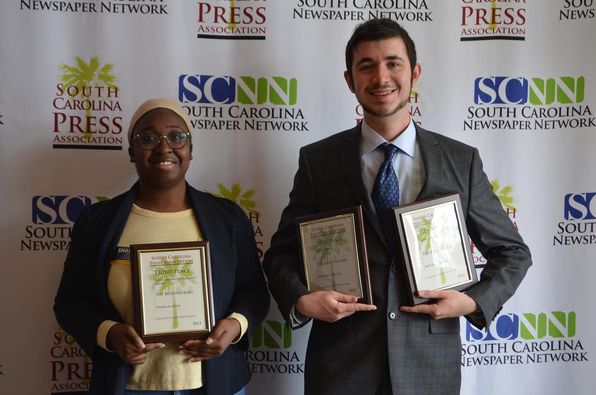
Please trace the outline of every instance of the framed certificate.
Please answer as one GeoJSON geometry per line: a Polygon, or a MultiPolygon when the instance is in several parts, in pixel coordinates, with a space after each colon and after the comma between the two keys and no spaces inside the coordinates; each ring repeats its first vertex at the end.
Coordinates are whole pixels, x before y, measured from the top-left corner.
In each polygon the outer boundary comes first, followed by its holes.
{"type": "Polygon", "coordinates": [[[357,296],[361,303],[372,304],[372,296],[366,251],[361,206],[304,217],[297,219],[301,244],[301,255],[303,262],[307,286],[310,291],[331,290],[357,296]]]}
{"type": "Polygon", "coordinates": [[[444,196],[398,207],[394,209],[398,238],[401,245],[402,256],[409,287],[409,302],[414,305],[429,301],[417,296],[417,292],[423,290],[443,290],[448,289],[465,290],[478,281],[471,257],[470,245],[463,215],[459,194],[450,194],[444,196]]]}
{"type": "Polygon", "coordinates": [[[131,265],[133,300],[134,326],[143,341],[150,342],[177,341],[206,338],[214,326],[214,314],[209,250],[207,241],[198,241],[194,242],[186,242],[131,245],[131,265]]]}

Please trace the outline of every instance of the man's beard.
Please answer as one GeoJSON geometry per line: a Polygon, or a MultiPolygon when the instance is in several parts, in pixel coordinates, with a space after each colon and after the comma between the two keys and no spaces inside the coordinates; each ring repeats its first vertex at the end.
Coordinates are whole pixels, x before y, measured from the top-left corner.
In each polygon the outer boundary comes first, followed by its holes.
{"type": "Polygon", "coordinates": [[[402,109],[409,103],[411,93],[410,91],[410,95],[406,98],[397,104],[397,105],[394,109],[390,109],[388,112],[384,113],[375,112],[367,106],[366,106],[362,103],[360,103],[360,104],[365,112],[373,116],[382,117],[386,117],[394,115],[396,113],[402,109]]]}

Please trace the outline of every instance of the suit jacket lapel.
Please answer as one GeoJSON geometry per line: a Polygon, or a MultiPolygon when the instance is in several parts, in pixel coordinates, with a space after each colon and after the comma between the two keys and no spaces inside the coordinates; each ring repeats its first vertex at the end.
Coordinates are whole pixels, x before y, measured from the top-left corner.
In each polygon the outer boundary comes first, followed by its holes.
{"type": "Polygon", "coordinates": [[[342,165],[349,181],[350,185],[363,209],[364,218],[369,220],[375,230],[387,248],[389,247],[386,242],[371,199],[365,186],[362,174],[361,151],[361,127],[357,126],[344,135],[344,138],[338,146],[339,153],[342,165]]]}
{"type": "Polygon", "coordinates": [[[426,174],[426,180],[416,200],[424,199],[433,196],[434,192],[440,189],[438,184],[444,181],[442,179],[444,155],[443,151],[439,147],[437,140],[427,131],[417,126],[416,126],[418,142],[421,152],[426,174]]]}

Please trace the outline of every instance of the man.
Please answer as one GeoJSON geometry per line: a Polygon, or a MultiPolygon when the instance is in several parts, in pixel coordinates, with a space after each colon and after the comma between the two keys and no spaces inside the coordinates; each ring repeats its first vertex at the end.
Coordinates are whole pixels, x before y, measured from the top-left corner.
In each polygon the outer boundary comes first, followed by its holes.
{"type": "Polygon", "coordinates": [[[531,264],[530,253],[492,191],[476,149],[414,125],[409,113],[409,101],[412,85],[420,78],[421,66],[417,63],[414,43],[403,28],[391,20],[381,19],[366,22],[357,27],[347,45],[345,80],[365,111],[361,125],[302,148],[289,204],[283,211],[279,227],[265,256],[264,265],[270,288],[284,317],[296,327],[313,319],[306,357],[305,378],[305,394],[360,394],[364,395],[441,394],[458,394],[461,380],[460,357],[459,317],[464,316],[479,328],[488,326],[503,304],[513,294],[531,264]],[[400,253],[394,253],[395,237],[386,221],[391,210],[376,203],[377,176],[388,152],[398,151],[387,155],[394,182],[393,189],[398,191],[399,205],[448,193],[459,193],[470,237],[488,261],[479,282],[466,292],[451,290],[419,292],[420,296],[431,299],[431,303],[410,307],[406,306],[406,279],[400,267],[400,253]],[[309,292],[305,285],[295,221],[296,217],[362,205],[374,305],[359,304],[356,297],[332,291],[309,292]],[[400,149],[386,149],[388,143],[400,149]]]}

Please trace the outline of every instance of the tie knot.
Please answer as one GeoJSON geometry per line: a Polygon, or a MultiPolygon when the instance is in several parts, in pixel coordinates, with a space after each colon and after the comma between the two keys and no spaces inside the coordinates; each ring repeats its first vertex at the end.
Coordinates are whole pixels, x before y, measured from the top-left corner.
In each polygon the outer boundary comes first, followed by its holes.
{"type": "Polygon", "coordinates": [[[387,143],[383,143],[380,147],[384,152],[385,156],[385,160],[392,160],[393,158],[397,153],[399,149],[399,148],[392,144],[387,143]]]}

